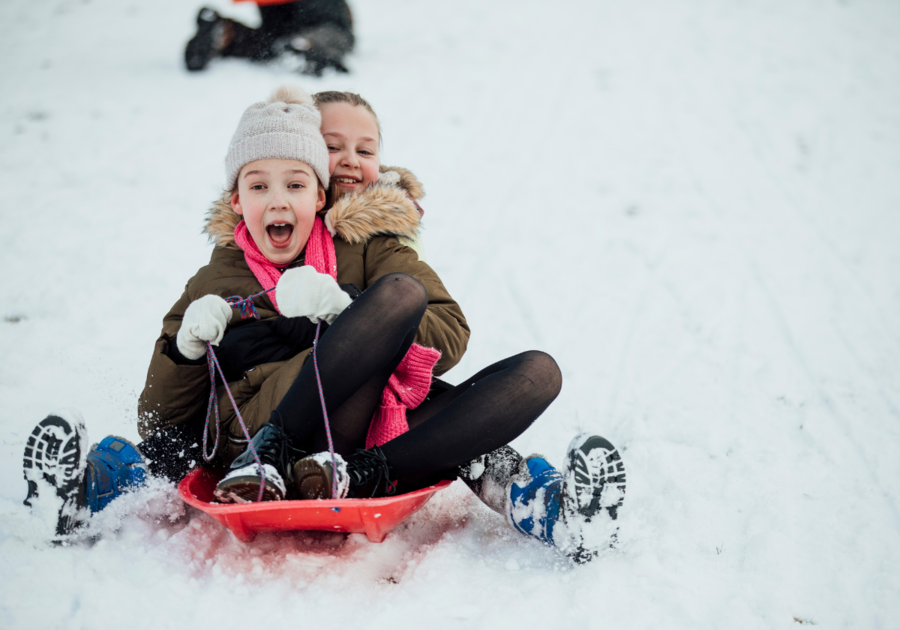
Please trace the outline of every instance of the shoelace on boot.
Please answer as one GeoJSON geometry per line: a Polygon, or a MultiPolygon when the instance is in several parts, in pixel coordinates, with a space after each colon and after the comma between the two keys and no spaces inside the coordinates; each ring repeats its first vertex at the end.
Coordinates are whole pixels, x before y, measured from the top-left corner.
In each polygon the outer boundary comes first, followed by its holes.
{"type": "Polygon", "coordinates": [[[350,479],[351,487],[355,487],[358,494],[368,494],[368,498],[372,498],[382,490],[388,496],[393,495],[396,490],[396,485],[390,480],[390,468],[384,453],[376,446],[366,450],[358,449],[348,460],[347,465],[348,475],[350,479]]]}
{"type": "Polygon", "coordinates": [[[257,443],[254,435],[254,444],[259,457],[262,462],[272,465],[286,478],[290,477],[293,463],[306,456],[306,452],[294,445],[291,437],[287,435],[283,428],[280,417],[275,410],[273,416],[268,423],[268,429],[263,435],[262,439],[257,443]]]}

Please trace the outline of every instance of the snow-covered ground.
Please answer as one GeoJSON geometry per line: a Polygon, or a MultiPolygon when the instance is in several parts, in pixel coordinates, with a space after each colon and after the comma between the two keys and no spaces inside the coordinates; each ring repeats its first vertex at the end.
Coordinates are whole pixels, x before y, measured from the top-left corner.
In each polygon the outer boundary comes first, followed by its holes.
{"type": "MultiPolygon", "coordinates": [[[[111,432],[136,440],[135,406],[162,317],[211,250],[200,232],[205,209],[221,188],[224,152],[242,110],[294,74],[235,61],[217,63],[206,73],[187,75],[180,60],[198,6],[182,0],[4,0],[0,5],[0,261],[4,276],[0,328],[0,628],[428,627],[747,628],[891,628],[900,625],[900,150],[900,4],[889,0],[604,1],[355,0],[358,43],[351,75],[302,80],[308,90],[349,89],[368,97],[383,120],[385,163],[411,167],[426,185],[426,242],[430,261],[461,304],[473,329],[469,352],[449,380],[460,380],[483,365],[527,348],[553,353],[565,375],[563,394],[514,446],[559,461],[569,440],[579,429],[602,433],[623,448],[630,476],[619,546],[588,566],[574,567],[540,544],[516,534],[457,483],[379,546],[361,536],[263,535],[247,546],[160,486],[123,499],[90,525],[101,538],[94,546],[50,547],[25,508],[20,454],[33,423],[62,406],[81,409],[95,440],[111,432]]],[[[231,15],[254,19],[254,6],[212,3],[231,15]]]]}

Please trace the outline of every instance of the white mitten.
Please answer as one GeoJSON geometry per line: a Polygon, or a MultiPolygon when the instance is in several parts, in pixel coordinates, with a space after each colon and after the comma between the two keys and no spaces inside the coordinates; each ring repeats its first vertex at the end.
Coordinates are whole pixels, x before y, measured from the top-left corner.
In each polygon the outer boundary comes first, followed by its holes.
{"type": "Polygon", "coordinates": [[[222,340],[227,324],[231,321],[232,311],[228,303],[222,298],[216,295],[206,295],[196,300],[189,305],[185,312],[181,326],[177,334],[176,343],[179,352],[185,357],[192,360],[200,359],[206,352],[206,341],[216,345],[222,340]]]}
{"type": "Polygon", "coordinates": [[[330,275],[316,272],[312,266],[307,266],[287,270],[279,280],[276,287],[276,299],[282,314],[287,317],[296,317],[305,316],[315,323],[321,318],[330,325],[337,317],[352,301],[349,295],[343,291],[330,275]]]}

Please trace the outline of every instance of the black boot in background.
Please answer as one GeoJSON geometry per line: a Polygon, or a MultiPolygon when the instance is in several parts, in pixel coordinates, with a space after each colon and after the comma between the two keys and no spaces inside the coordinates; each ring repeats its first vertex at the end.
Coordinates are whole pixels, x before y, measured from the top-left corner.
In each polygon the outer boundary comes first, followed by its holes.
{"type": "Polygon", "coordinates": [[[225,46],[225,36],[226,22],[215,10],[205,7],[199,11],[197,18],[197,32],[187,45],[185,51],[185,63],[188,71],[199,71],[205,69],[211,60],[217,56],[225,46]]]}

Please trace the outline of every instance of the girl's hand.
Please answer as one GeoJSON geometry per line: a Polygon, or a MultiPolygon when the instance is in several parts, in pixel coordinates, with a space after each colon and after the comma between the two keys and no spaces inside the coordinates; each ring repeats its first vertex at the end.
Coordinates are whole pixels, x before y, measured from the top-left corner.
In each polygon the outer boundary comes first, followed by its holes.
{"type": "Polygon", "coordinates": [[[222,298],[216,295],[207,295],[192,302],[185,311],[181,326],[176,337],[176,344],[179,351],[185,358],[192,360],[200,359],[206,352],[206,342],[210,342],[214,345],[218,345],[232,316],[232,310],[229,304],[222,298]]]}
{"type": "Polygon", "coordinates": [[[321,319],[330,325],[337,317],[352,301],[349,295],[343,291],[330,275],[317,273],[313,267],[307,266],[287,270],[279,280],[276,289],[276,299],[281,313],[287,317],[307,317],[314,323],[321,319]]]}

